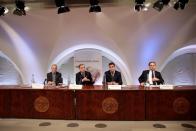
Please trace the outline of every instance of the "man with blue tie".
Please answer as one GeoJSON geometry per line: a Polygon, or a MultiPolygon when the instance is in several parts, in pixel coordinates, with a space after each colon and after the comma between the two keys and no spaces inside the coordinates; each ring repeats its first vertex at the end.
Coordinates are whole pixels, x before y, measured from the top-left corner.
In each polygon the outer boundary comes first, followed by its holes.
{"type": "Polygon", "coordinates": [[[164,81],[160,72],[156,71],[156,62],[152,61],[150,63],[149,61],[148,67],[149,65],[149,70],[144,70],[138,80],[139,80],[140,85],[142,86],[146,85],[144,84],[147,83],[151,85],[157,85],[164,84],[164,81]]]}
{"type": "Polygon", "coordinates": [[[103,84],[112,85],[122,85],[123,81],[122,83],[121,73],[118,71],[117,71],[115,67],[116,67],[114,63],[112,62],[110,63],[109,64],[109,70],[104,73],[103,84]]]}

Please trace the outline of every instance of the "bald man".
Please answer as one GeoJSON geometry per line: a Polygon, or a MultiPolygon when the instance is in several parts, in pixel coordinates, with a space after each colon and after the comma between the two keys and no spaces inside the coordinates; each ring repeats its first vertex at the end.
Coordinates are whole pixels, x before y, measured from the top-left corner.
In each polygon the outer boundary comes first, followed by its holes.
{"type": "Polygon", "coordinates": [[[63,83],[63,80],[61,76],[62,76],[61,73],[57,72],[57,65],[55,64],[54,63],[51,67],[51,72],[47,73],[47,83],[50,85],[59,85],[59,83],[63,83]]]}

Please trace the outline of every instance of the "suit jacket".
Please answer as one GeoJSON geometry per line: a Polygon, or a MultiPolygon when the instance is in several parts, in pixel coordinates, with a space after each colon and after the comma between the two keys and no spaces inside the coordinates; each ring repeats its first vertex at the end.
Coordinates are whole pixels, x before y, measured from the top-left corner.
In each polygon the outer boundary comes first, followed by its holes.
{"type": "Polygon", "coordinates": [[[84,77],[81,73],[81,72],[76,73],[76,84],[81,85],[92,85],[93,84],[92,77],[91,73],[86,71],[85,72],[85,77],[91,81],[86,81],[82,82],[82,80],[84,77]]]}
{"type": "MultiPolygon", "coordinates": [[[[58,85],[59,83],[63,83],[63,80],[61,76],[62,76],[61,73],[57,72],[56,73],[55,84],[58,85]]],[[[47,74],[47,84],[48,82],[48,81],[52,81],[52,72],[48,73],[47,74]]]]}
{"type": "Polygon", "coordinates": [[[106,82],[104,81],[108,82],[112,82],[113,81],[119,84],[120,85],[122,85],[123,84],[121,76],[121,73],[117,71],[116,70],[114,75],[113,77],[110,71],[106,71],[104,75],[105,79],[104,77],[103,82],[106,82]]]}
{"type": "MultiPolygon", "coordinates": [[[[139,80],[140,83],[145,82],[148,80],[149,70],[144,70],[138,80],[139,80]]],[[[153,82],[153,85],[155,85],[158,84],[156,85],[164,84],[164,81],[160,72],[156,71],[155,72],[155,77],[159,79],[159,81],[153,82]]]]}

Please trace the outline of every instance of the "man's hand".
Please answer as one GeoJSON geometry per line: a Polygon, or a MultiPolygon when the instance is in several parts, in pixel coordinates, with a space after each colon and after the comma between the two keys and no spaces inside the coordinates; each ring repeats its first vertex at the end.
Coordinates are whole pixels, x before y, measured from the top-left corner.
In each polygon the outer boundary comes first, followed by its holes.
{"type": "Polygon", "coordinates": [[[107,82],[107,85],[112,85],[112,82],[107,82]]]}
{"type": "Polygon", "coordinates": [[[82,82],[87,81],[91,81],[87,78],[85,76],[82,80],[82,82]]]}
{"type": "Polygon", "coordinates": [[[143,82],[139,84],[142,86],[144,86],[144,82],[143,82]]]}
{"type": "Polygon", "coordinates": [[[159,79],[155,77],[151,80],[154,81],[159,81],[159,79]]]}
{"type": "Polygon", "coordinates": [[[54,85],[55,83],[51,81],[47,81],[49,82],[46,84],[50,85],[54,85]]]}
{"type": "Polygon", "coordinates": [[[119,85],[119,84],[113,81],[111,82],[107,82],[107,85],[119,85]]]}
{"type": "Polygon", "coordinates": [[[112,85],[120,85],[114,81],[113,80],[112,85]]]}

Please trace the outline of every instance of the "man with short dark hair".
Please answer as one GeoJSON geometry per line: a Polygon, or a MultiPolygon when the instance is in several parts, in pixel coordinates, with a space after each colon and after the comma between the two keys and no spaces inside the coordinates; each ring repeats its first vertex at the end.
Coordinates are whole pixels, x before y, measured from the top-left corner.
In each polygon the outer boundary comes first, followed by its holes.
{"type": "Polygon", "coordinates": [[[112,85],[122,85],[123,81],[122,83],[121,73],[115,69],[116,65],[115,67],[115,63],[112,62],[108,64],[109,68],[109,70],[104,73],[103,84],[112,85]]]}
{"type": "Polygon", "coordinates": [[[85,70],[85,65],[84,64],[80,64],[79,66],[79,70],[80,70],[76,75],[76,84],[81,85],[92,85],[93,84],[92,77],[91,73],[85,70]]]}
{"type": "Polygon", "coordinates": [[[61,73],[57,72],[57,65],[55,64],[54,63],[51,67],[51,72],[49,73],[47,73],[47,84],[50,85],[59,85],[59,83],[63,83],[63,80],[61,76],[61,73]]]}
{"type": "Polygon", "coordinates": [[[156,71],[156,63],[155,61],[151,61],[150,63],[149,61],[148,67],[149,65],[149,70],[144,70],[138,80],[139,80],[140,85],[142,86],[146,85],[144,84],[147,83],[151,85],[157,85],[164,84],[164,81],[160,72],[156,71]]]}

